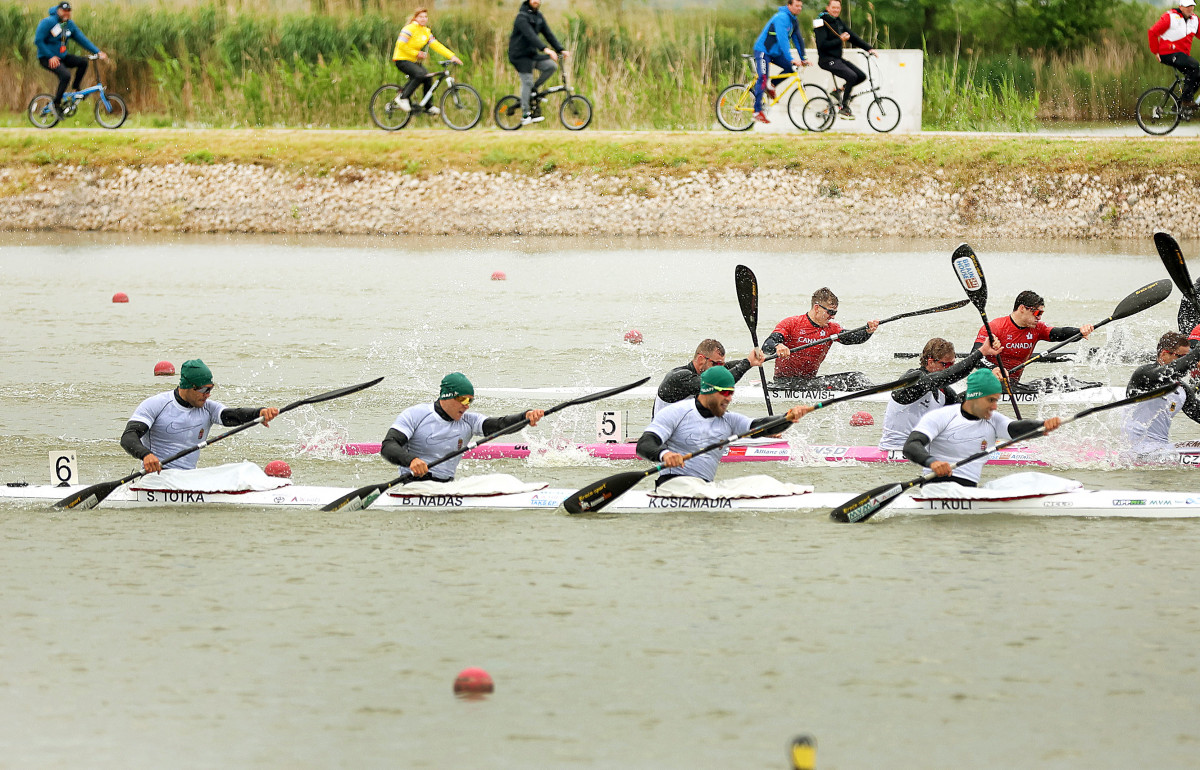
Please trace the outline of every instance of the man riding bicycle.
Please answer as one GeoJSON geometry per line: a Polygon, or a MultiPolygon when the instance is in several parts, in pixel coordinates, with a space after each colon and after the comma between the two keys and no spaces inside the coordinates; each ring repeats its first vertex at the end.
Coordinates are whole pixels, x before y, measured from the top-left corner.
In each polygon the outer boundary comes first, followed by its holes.
{"type": "Polygon", "coordinates": [[[1198,21],[1195,11],[1195,0],[1180,0],[1179,7],[1167,10],[1148,31],[1149,46],[1160,62],[1179,71],[1184,77],[1181,99],[1181,117],[1189,119],[1196,107],[1193,99],[1200,84],[1200,63],[1190,56],[1191,43],[1198,30],[1198,21]]]}
{"type": "MultiPolygon", "coordinates": [[[[852,88],[866,80],[866,75],[854,65],[844,59],[842,54],[844,43],[848,42],[872,55],[876,55],[873,48],[849,29],[840,16],[842,8],[841,0],[829,0],[826,9],[813,20],[815,42],[818,53],[818,65],[832,75],[845,81],[844,86],[840,90],[842,103],[838,113],[841,118],[851,120],[855,118],[849,107],[852,88]]],[[[836,90],[830,95],[835,101],[839,92],[836,90]]]]}
{"type": "MultiPolygon", "coordinates": [[[[393,61],[398,70],[410,78],[402,90],[397,106],[406,113],[411,111],[410,98],[420,84],[423,95],[428,94],[429,88],[429,73],[419,62],[428,58],[425,48],[430,47],[437,53],[453,63],[462,64],[461,60],[451,51],[434,37],[429,27],[429,17],[427,8],[420,7],[413,12],[408,23],[402,29],[397,39],[393,54],[393,61]]],[[[430,114],[437,115],[440,111],[438,107],[431,105],[425,109],[430,114]]]]}
{"type": "Polygon", "coordinates": [[[544,16],[539,11],[542,0],[523,0],[515,20],[510,38],[508,55],[510,62],[518,71],[521,83],[520,103],[523,114],[521,124],[526,125],[544,120],[542,115],[532,115],[531,104],[532,94],[546,82],[555,72],[559,58],[569,56],[569,51],[565,50],[550,30],[544,16]],[[534,81],[533,72],[536,67],[540,76],[534,81]],[[543,47],[542,36],[550,44],[543,47]]]}
{"type": "Polygon", "coordinates": [[[73,90],[79,91],[88,66],[88,59],[67,53],[68,44],[74,39],[80,46],[103,59],[108,59],[107,55],[93,44],[71,20],[72,8],[69,2],[62,2],[48,9],[48,16],[42,19],[35,29],[35,43],[39,64],[57,77],[58,81],[54,102],[55,109],[62,113],[61,105],[71,77],[70,69],[75,69],[73,90]]]}
{"type": "Polygon", "coordinates": [[[774,90],[770,83],[770,64],[778,66],[784,75],[794,73],[797,67],[810,65],[805,56],[805,49],[796,16],[803,9],[802,0],[789,0],[786,6],[781,6],[765,26],[754,44],[754,64],[757,76],[754,89],[754,119],[764,124],[770,122],[764,113],[762,101],[764,91],[774,99],[774,90]]]}

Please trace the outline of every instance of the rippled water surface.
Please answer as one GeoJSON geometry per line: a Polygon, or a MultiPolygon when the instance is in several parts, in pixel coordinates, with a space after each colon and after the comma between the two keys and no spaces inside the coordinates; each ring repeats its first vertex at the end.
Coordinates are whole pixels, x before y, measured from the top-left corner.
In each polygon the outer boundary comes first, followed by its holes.
{"type": "MultiPolygon", "coordinates": [[[[860,526],[834,526],[820,514],[663,513],[576,519],[550,512],[366,512],[346,515],[239,508],[104,510],[71,514],[12,504],[0,507],[0,757],[17,767],[786,767],[786,744],[799,732],[817,736],[820,767],[1194,767],[1200,752],[1200,522],[989,515],[898,516],[860,526]],[[489,669],[498,689],[484,701],[455,700],[452,678],[467,665],[489,669]]],[[[394,475],[379,457],[340,458],[330,448],[343,440],[378,441],[401,409],[429,398],[445,371],[466,371],[478,386],[615,385],[686,363],[698,339],[715,335],[740,357],[750,344],[733,292],[733,265],[750,264],[761,282],[760,337],[825,284],[838,293],[846,326],[962,297],[948,260],[955,243],[750,241],[716,244],[665,241],[187,238],[139,239],[47,234],[0,239],[0,481],[47,482],[50,449],[76,449],[84,482],[119,477],[134,466],[116,441],[138,401],[173,384],[150,376],[155,361],[201,357],[214,368],[218,399],[230,405],[280,404],[384,374],[384,384],[358,395],[298,411],[205,450],[202,462],[288,460],[299,483],[358,485],[394,475]],[[646,335],[641,347],[621,341],[631,327],[646,335]]],[[[1148,239],[1144,244],[975,243],[989,279],[991,316],[1002,317],[1018,290],[1036,288],[1047,298],[1046,321],[1070,325],[1101,320],[1132,290],[1165,275],[1148,239]]],[[[1096,488],[1200,490],[1195,469],[1137,470],[1070,463],[1079,446],[1112,444],[1118,422],[1110,415],[1077,423],[1041,443],[1066,474],[1096,488]]],[[[967,349],[979,320],[969,309],[885,326],[868,346],[834,348],[823,370],[859,369],[882,381],[911,365],[892,356],[941,335],[967,349]]],[[[1173,327],[1177,296],[1153,310],[1097,331],[1098,359],[1062,370],[1120,385],[1160,333],[1173,327]]],[[[722,475],[766,472],[823,490],[857,490],[914,475],[909,466],[724,465],[722,475]]],[[[459,473],[505,472],[570,488],[632,466],[553,455],[534,462],[464,462],[459,473]]],[[[863,408],[882,418],[882,403],[819,411],[796,428],[794,442],[874,444],[878,428],[850,428],[848,415],[863,408]]],[[[549,419],[525,438],[588,440],[595,432],[595,408],[583,407],[549,419]]],[[[480,412],[503,415],[534,404],[512,398],[480,397],[480,412]]],[[[621,402],[635,433],[648,417],[648,404],[621,402]]],[[[1173,438],[1200,439],[1198,426],[1180,417],[1173,438]]],[[[762,403],[734,403],[749,415],[763,414],[762,403]]]]}

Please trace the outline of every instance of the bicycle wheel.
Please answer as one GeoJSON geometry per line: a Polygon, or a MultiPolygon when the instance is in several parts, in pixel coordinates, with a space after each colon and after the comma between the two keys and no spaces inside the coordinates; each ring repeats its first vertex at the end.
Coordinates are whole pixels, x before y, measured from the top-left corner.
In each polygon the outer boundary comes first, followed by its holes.
{"type": "Polygon", "coordinates": [[[889,97],[878,97],[869,104],[866,113],[869,126],[878,132],[885,133],[892,131],[899,123],[901,115],[898,103],[889,97]]]}
{"type": "Polygon", "coordinates": [[[120,127],[125,121],[127,117],[127,107],[122,98],[114,94],[104,94],[109,103],[109,108],[106,109],[103,101],[97,98],[94,108],[95,119],[98,124],[107,129],[115,129],[120,127]]]}
{"type": "Polygon", "coordinates": [[[833,102],[827,97],[813,97],[804,103],[802,114],[802,122],[807,129],[814,132],[825,132],[833,125],[837,112],[833,102]]]}
{"type": "Polygon", "coordinates": [[[584,130],[590,123],[593,116],[593,108],[591,103],[585,96],[574,94],[565,98],[560,107],[559,115],[561,124],[569,130],[576,131],[584,130]]]}
{"type": "Polygon", "coordinates": [[[397,103],[401,92],[400,86],[393,84],[385,84],[377,89],[370,99],[369,112],[374,123],[383,130],[392,131],[404,128],[412,117],[412,113],[400,109],[397,103]]]}
{"type": "Polygon", "coordinates": [[[797,129],[821,131],[825,128],[810,129],[805,125],[804,116],[804,107],[807,101],[814,99],[828,99],[828,94],[823,88],[815,84],[803,84],[804,93],[802,95],[798,87],[788,95],[787,110],[789,119],[797,129]]]}
{"type": "Polygon", "coordinates": [[[1141,95],[1136,106],[1136,122],[1147,133],[1153,135],[1164,135],[1173,131],[1180,121],[1180,112],[1178,100],[1170,90],[1165,88],[1151,88],[1141,95]]]}
{"type": "Polygon", "coordinates": [[[494,120],[497,126],[503,130],[512,131],[521,128],[522,111],[519,98],[515,95],[507,95],[498,100],[494,109],[494,120]]]}
{"type": "Polygon", "coordinates": [[[26,113],[31,123],[36,127],[43,129],[51,128],[59,122],[60,118],[58,113],[54,106],[54,99],[53,95],[43,93],[37,95],[30,101],[26,113]]]}
{"type": "Polygon", "coordinates": [[[453,86],[444,93],[441,102],[441,110],[442,118],[446,125],[455,130],[468,130],[476,126],[482,117],[483,107],[482,99],[477,91],[471,86],[459,83],[453,86]]]}
{"type": "Polygon", "coordinates": [[[753,125],[753,95],[750,89],[744,84],[736,84],[727,87],[721,91],[716,100],[715,105],[716,116],[719,123],[725,128],[732,131],[746,131],[753,125]]]}

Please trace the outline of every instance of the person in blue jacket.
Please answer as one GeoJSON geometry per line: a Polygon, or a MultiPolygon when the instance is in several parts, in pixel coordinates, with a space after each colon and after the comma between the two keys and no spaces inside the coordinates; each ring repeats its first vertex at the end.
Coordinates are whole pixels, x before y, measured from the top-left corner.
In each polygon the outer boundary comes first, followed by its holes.
{"type": "Polygon", "coordinates": [[[788,4],[780,7],[761,32],[753,47],[755,68],[757,75],[754,91],[755,98],[754,107],[756,120],[763,123],[769,123],[762,106],[762,97],[765,90],[774,98],[774,89],[770,86],[769,67],[772,63],[780,68],[783,74],[793,73],[797,67],[810,65],[805,56],[804,43],[799,31],[797,15],[803,8],[802,0],[789,0],[788,4]]]}
{"type": "Polygon", "coordinates": [[[107,59],[106,55],[88,39],[71,19],[72,7],[69,2],[62,2],[49,8],[48,16],[42,19],[35,30],[35,43],[38,60],[41,66],[55,75],[59,81],[55,96],[56,109],[60,105],[71,77],[70,70],[75,70],[73,90],[79,91],[88,66],[88,59],[68,53],[68,44],[73,40],[85,49],[103,59],[107,59]]]}

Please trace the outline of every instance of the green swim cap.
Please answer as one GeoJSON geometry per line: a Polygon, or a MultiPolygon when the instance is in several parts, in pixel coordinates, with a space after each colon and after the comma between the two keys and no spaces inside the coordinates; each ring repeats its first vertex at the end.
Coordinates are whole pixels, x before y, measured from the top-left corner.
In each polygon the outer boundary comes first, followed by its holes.
{"type": "Polygon", "coordinates": [[[213,382],[212,372],[206,364],[200,359],[193,359],[183,363],[180,370],[180,388],[187,389],[203,387],[213,382]]]}
{"type": "Polygon", "coordinates": [[[710,366],[701,376],[701,383],[700,394],[706,394],[718,391],[733,391],[735,386],[735,381],[731,372],[725,366],[710,366]]]}
{"type": "Polygon", "coordinates": [[[1002,391],[1000,382],[996,376],[990,369],[980,368],[973,371],[967,378],[967,391],[965,396],[967,400],[998,394],[1002,391]]]}
{"type": "Polygon", "coordinates": [[[445,375],[441,382],[439,400],[461,396],[474,396],[474,391],[473,386],[464,374],[456,372],[445,375]]]}

